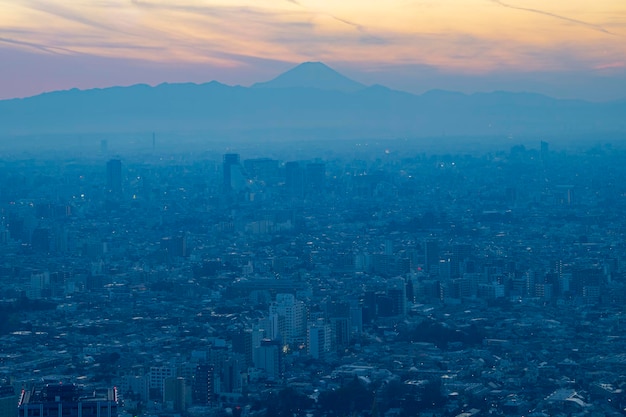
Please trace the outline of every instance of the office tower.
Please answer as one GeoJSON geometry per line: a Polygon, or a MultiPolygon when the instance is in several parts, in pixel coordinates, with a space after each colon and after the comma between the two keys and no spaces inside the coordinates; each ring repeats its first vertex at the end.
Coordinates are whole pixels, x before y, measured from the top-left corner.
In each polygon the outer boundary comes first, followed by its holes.
{"type": "Polygon", "coordinates": [[[252,179],[265,182],[267,184],[273,184],[277,182],[279,175],[279,161],[268,158],[258,158],[256,159],[252,159],[244,160],[243,164],[246,171],[252,179]]]}
{"type": "Polygon", "coordinates": [[[171,410],[177,412],[182,412],[186,411],[188,405],[187,402],[187,391],[185,378],[179,377],[169,377],[164,380],[163,398],[163,402],[168,410],[171,410]]]}
{"type": "Polygon", "coordinates": [[[150,389],[158,391],[159,395],[162,395],[163,391],[164,383],[164,379],[172,377],[176,375],[176,369],[171,367],[151,367],[149,372],[150,384],[150,389]]]}
{"type": "Polygon", "coordinates": [[[296,300],[293,294],[277,294],[275,302],[270,305],[270,318],[275,321],[278,327],[278,333],[282,338],[283,344],[294,346],[303,341],[306,330],[306,309],[305,304],[301,301],[296,300]]]}
{"type": "Polygon", "coordinates": [[[280,342],[278,341],[267,339],[263,339],[259,347],[254,350],[254,362],[256,367],[265,371],[268,379],[280,379],[282,375],[282,350],[280,342]]]}
{"type": "Polygon", "coordinates": [[[210,405],[214,400],[213,384],[214,376],[214,367],[210,364],[204,363],[197,366],[195,371],[193,383],[193,403],[200,405],[210,405]]]}
{"type": "Polygon", "coordinates": [[[238,176],[238,172],[241,172],[240,161],[240,154],[224,154],[223,157],[223,187],[225,191],[229,191],[233,189],[238,176]]]}
{"type": "Polygon", "coordinates": [[[115,194],[120,194],[122,190],[122,165],[121,160],[117,159],[112,159],[107,162],[106,169],[106,180],[107,192],[115,194]]]}
{"type": "Polygon", "coordinates": [[[13,386],[0,386],[0,417],[15,417],[17,404],[17,397],[14,390],[13,386]]]}
{"type": "Polygon", "coordinates": [[[221,364],[218,374],[219,378],[219,384],[217,384],[219,391],[215,390],[219,393],[228,393],[241,392],[243,384],[242,377],[245,373],[247,367],[244,356],[240,354],[230,354],[221,364]]]}
{"type": "Polygon", "coordinates": [[[308,163],[306,166],[305,176],[306,188],[309,193],[314,194],[318,194],[323,191],[325,185],[326,167],[324,163],[318,162],[308,163]]]}
{"type": "Polygon", "coordinates": [[[450,278],[456,278],[463,274],[462,273],[466,272],[464,265],[465,261],[471,257],[472,251],[472,247],[467,244],[457,244],[453,246],[452,253],[450,259],[450,278]]]}
{"type": "Polygon", "coordinates": [[[426,241],[424,245],[424,265],[426,272],[431,272],[431,270],[434,270],[434,267],[439,265],[439,249],[437,241],[432,239],[426,241]]]}
{"type": "Polygon", "coordinates": [[[50,233],[49,229],[39,227],[33,230],[31,240],[31,246],[34,252],[41,253],[48,253],[50,250],[50,233]]]}
{"type": "Polygon", "coordinates": [[[301,166],[299,162],[287,162],[285,165],[285,185],[288,195],[295,197],[301,197],[304,195],[305,179],[305,170],[301,166]]]}
{"type": "Polygon", "coordinates": [[[129,398],[138,399],[142,401],[149,401],[150,396],[149,393],[150,389],[149,388],[150,379],[149,381],[149,375],[127,375],[122,378],[122,382],[120,387],[120,391],[124,396],[129,398]]]}
{"type": "Polygon", "coordinates": [[[45,272],[32,273],[30,280],[30,286],[27,290],[27,296],[32,299],[38,299],[44,297],[50,296],[50,275],[48,271],[43,271],[45,272]]]}
{"type": "Polygon", "coordinates": [[[67,416],[90,417],[116,417],[118,401],[116,388],[104,389],[83,389],[74,384],[67,384],[55,383],[28,390],[23,390],[18,403],[18,417],[40,417],[44,416],[55,417],[67,416]]]}
{"type": "Polygon", "coordinates": [[[264,330],[260,329],[256,326],[254,328],[239,330],[233,333],[231,337],[232,343],[232,349],[234,353],[241,354],[244,359],[246,366],[253,366],[253,354],[254,348],[260,346],[261,340],[265,338],[264,334],[264,330]]]}
{"type": "Polygon", "coordinates": [[[160,248],[167,253],[168,258],[179,257],[185,257],[188,255],[187,250],[187,240],[185,235],[180,235],[178,236],[173,236],[163,237],[160,242],[160,248]]]}
{"type": "Polygon", "coordinates": [[[395,278],[387,281],[387,288],[386,293],[387,297],[391,300],[391,315],[396,316],[406,316],[407,307],[406,284],[403,278],[395,278]]]}
{"type": "Polygon", "coordinates": [[[315,359],[324,360],[327,353],[331,350],[331,346],[332,329],[330,325],[324,323],[322,319],[317,322],[310,323],[307,328],[307,353],[315,359]]]}
{"type": "Polygon", "coordinates": [[[334,317],[329,319],[332,335],[331,344],[333,349],[341,349],[346,347],[349,345],[351,333],[350,330],[350,321],[349,317],[334,317]]]}
{"type": "Polygon", "coordinates": [[[540,157],[542,161],[546,161],[549,155],[549,143],[544,141],[541,141],[540,144],[540,157]]]}

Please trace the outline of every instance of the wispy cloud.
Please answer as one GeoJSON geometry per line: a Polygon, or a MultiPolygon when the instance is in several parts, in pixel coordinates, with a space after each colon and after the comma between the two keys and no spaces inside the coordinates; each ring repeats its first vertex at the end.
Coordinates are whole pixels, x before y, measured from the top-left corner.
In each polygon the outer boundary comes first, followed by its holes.
{"type": "Polygon", "coordinates": [[[44,52],[48,53],[57,54],[61,54],[76,53],[76,51],[69,49],[61,47],[53,46],[37,43],[25,41],[2,37],[0,37],[0,42],[12,45],[23,46],[44,52]]]}
{"type": "Polygon", "coordinates": [[[571,23],[573,23],[593,30],[611,35],[616,35],[603,27],[595,24],[572,18],[544,10],[532,8],[517,6],[510,4],[504,2],[500,0],[490,0],[490,1],[499,5],[506,8],[534,13],[554,18],[571,23]]]}
{"type": "Polygon", "coordinates": [[[202,63],[230,68],[247,66],[256,59],[290,62],[317,60],[336,62],[356,62],[373,67],[388,62],[413,63],[447,69],[484,72],[522,67],[530,70],[570,66],[592,68],[607,62],[622,61],[626,54],[626,46],[620,39],[626,30],[626,16],[619,12],[611,13],[610,0],[598,0],[591,12],[578,11],[573,17],[561,6],[552,5],[554,11],[548,11],[538,6],[518,6],[511,0],[469,0],[444,2],[428,1],[390,0],[384,3],[371,2],[318,0],[92,0],[81,2],[58,0],[25,0],[18,2],[0,0],[0,42],[14,48],[26,48],[47,53],[80,53],[103,57],[185,65],[202,63]],[[545,27],[533,32],[538,14],[569,24],[545,27]],[[590,31],[571,29],[579,26],[590,31]]]}
{"type": "MultiPolygon", "coordinates": [[[[108,31],[114,30],[120,33],[120,28],[105,23],[101,20],[95,19],[83,12],[76,11],[56,2],[46,1],[31,1],[24,2],[31,9],[46,13],[66,20],[72,22],[92,28],[96,28],[101,30],[108,31]]],[[[123,33],[129,34],[127,31],[123,33]]]]}
{"type": "Polygon", "coordinates": [[[321,15],[329,17],[340,23],[352,28],[357,31],[359,35],[357,39],[359,43],[373,45],[380,45],[389,44],[388,40],[376,34],[365,25],[343,17],[338,16],[338,15],[324,9],[315,8],[311,8],[296,0],[285,0],[288,2],[296,5],[307,11],[310,15],[321,15]]]}

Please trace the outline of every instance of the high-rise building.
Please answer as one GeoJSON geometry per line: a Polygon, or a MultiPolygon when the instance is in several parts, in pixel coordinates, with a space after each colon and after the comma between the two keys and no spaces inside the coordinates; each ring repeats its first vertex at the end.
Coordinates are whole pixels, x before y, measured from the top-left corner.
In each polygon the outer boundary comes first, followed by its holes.
{"type": "Polygon", "coordinates": [[[259,347],[254,350],[254,362],[256,367],[265,371],[267,378],[276,380],[281,378],[282,374],[282,349],[279,341],[267,339],[263,339],[259,347]]]}
{"type": "Polygon", "coordinates": [[[306,188],[309,193],[316,194],[322,192],[325,186],[326,167],[324,163],[320,162],[314,162],[306,164],[305,178],[306,184],[306,188]]]}
{"type": "Polygon", "coordinates": [[[305,170],[301,166],[299,162],[292,161],[294,162],[287,162],[285,165],[285,185],[287,192],[290,196],[297,197],[301,197],[304,195],[305,183],[305,170]]]}
{"type": "Polygon", "coordinates": [[[149,372],[150,384],[150,390],[158,390],[159,395],[163,393],[164,379],[172,377],[176,375],[176,369],[171,367],[151,367],[149,372]]]}
{"type": "MultiPolygon", "coordinates": [[[[275,302],[270,305],[270,316],[278,326],[278,332],[282,338],[284,344],[295,346],[300,342],[304,342],[306,327],[306,306],[302,301],[296,300],[293,294],[277,294],[275,302]]],[[[270,331],[270,335],[274,336],[270,331]]]]}
{"type": "Polygon", "coordinates": [[[546,161],[548,159],[549,153],[549,143],[544,141],[541,141],[540,144],[540,156],[542,161],[546,161]]]}
{"type": "Polygon", "coordinates": [[[50,251],[50,241],[51,243],[50,234],[50,230],[46,228],[38,227],[33,230],[31,238],[31,246],[33,250],[38,253],[46,253],[50,251]]]}
{"type": "Polygon", "coordinates": [[[331,326],[320,321],[308,325],[307,332],[307,352],[312,358],[321,360],[325,359],[326,355],[331,349],[331,344],[332,330],[331,326]]]}
{"type": "Polygon", "coordinates": [[[472,249],[471,245],[467,244],[457,244],[453,246],[452,253],[450,257],[450,278],[457,278],[465,272],[464,262],[471,258],[472,253],[472,249]]]}
{"type": "Polygon", "coordinates": [[[439,249],[437,240],[430,239],[425,242],[424,247],[424,267],[427,272],[431,272],[434,267],[439,265],[439,249]]]}
{"type": "Polygon", "coordinates": [[[106,169],[106,180],[107,192],[115,194],[120,194],[122,190],[122,165],[121,160],[117,159],[112,159],[107,162],[106,169]]]}
{"type": "Polygon", "coordinates": [[[223,187],[225,191],[230,191],[234,189],[240,188],[244,179],[243,175],[243,171],[242,167],[240,163],[240,154],[223,154],[223,187]]]}
{"type": "Polygon", "coordinates": [[[0,386],[0,417],[15,417],[17,408],[17,397],[14,390],[13,386],[0,386]]]}
{"type": "Polygon", "coordinates": [[[252,179],[265,182],[267,184],[273,184],[277,182],[279,175],[279,162],[280,161],[268,158],[259,158],[255,159],[244,160],[243,164],[246,171],[252,179]]]}
{"type": "Polygon", "coordinates": [[[160,242],[160,246],[161,250],[166,251],[169,258],[170,257],[185,257],[188,255],[187,250],[187,240],[184,234],[183,235],[163,237],[160,242]]]}
{"type": "Polygon", "coordinates": [[[186,411],[188,405],[187,400],[187,388],[185,379],[181,377],[169,377],[164,380],[163,398],[163,402],[168,410],[171,410],[177,412],[182,412],[186,411]]]}
{"type": "Polygon", "coordinates": [[[150,396],[149,395],[149,375],[127,375],[122,378],[120,389],[121,392],[124,397],[129,398],[138,399],[142,401],[148,401],[150,396]]]}
{"type": "Polygon", "coordinates": [[[62,417],[66,416],[89,417],[116,417],[118,403],[117,392],[115,388],[95,390],[83,388],[73,384],[52,383],[39,388],[35,387],[31,390],[22,390],[18,405],[18,417],[62,417]]]}
{"type": "Polygon", "coordinates": [[[210,405],[214,400],[213,384],[214,376],[214,366],[210,364],[204,363],[198,365],[195,371],[193,383],[193,403],[200,405],[210,405]]]}
{"type": "Polygon", "coordinates": [[[391,315],[396,316],[405,316],[407,311],[406,283],[405,283],[404,279],[399,277],[387,281],[387,288],[386,293],[387,297],[391,300],[391,315]]]}

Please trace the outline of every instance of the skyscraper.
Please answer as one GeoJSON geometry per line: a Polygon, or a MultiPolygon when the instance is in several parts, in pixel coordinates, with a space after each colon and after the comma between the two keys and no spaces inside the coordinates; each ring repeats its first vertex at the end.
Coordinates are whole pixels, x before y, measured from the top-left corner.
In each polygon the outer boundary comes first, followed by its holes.
{"type": "Polygon", "coordinates": [[[112,159],[107,162],[106,171],[106,177],[107,181],[106,185],[108,193],[120,194],[122,190],[122,165],[121,160],[117,159],[112,159]]]}
{"type": "Polygon", "coordinates": [[[315,359],[324,359],[326,355],[331,349],[331,339],[332,329],[330,325],[326,324],[322,321],[310,323],[307,328],[307,353],[315,359]]]}
{"type": "Polygon", "coordinates": [[[193,400],[195,404],[202,405],[210,405],[214,399],[213,395],[214,366],[210,364],[204,363],[198,365],[196,368],[193,383],[193,400]]]}
{"type": "Polygon", "coordinates": [[[282,356],[280,344],[277,340],[264,339],[261,342],[260,346],[254,350],[254,362],[256,367],[265,371],[268,379],[280,379],[282,375],[282,356]]]}
{"type": "Polygon", "coordinates": [[[306,188],[309,193],[316,194],[320,193],[324,188],[325,184],[326,168],[326,164],[319,162],[315,162],[306,164],[305,178],[306,184],[306,188]]]}
{"type": "Polygon", "coordinates": [[[427,240],[424,245],[424,266],[426,271],[430,272],[433,267],[439,265],[439,251],[438,242],[435,240],[427,240]]]}
{"type": "Polygon", "coordinates": [[[233,189],[233,175],[234,167],[239,166],[240,162],[240,154],[223,154],[223,186],[225,191],[229,191],[233,189]]]}
{"type": "Polygon", "coordinates": [[[169,377],[164,380],[163,398],[163,402],[168,410],[179,412],[185,412],[188,406],[187,399],[187,388],[185,379],[181,377],[169,377]]]}
{"type": "Polygon", "coordinates": [[[285,165],[285,186],[287,191],[290,196],[299,197],[303,196],[304,192],[305,178],[305,171],[298,162],[287,162],[285,165]]]}
{"type": "Polygon", "coordinates": [[[15,417],[16,411],[17,397],[15,394],[14,388],[11,386],[0,386],[0,417],[15,417]]]}
{"type": "Polygon", "coordinates": [[[282,338],[284,344],[295,346],[299,342],[303,342],[306,334],[306,306],[302,301],[296,300],[293,294],[277,294],[275,302],[270,305],[270,317],[276,319],[278,326],[278,333],[282,338]]]}

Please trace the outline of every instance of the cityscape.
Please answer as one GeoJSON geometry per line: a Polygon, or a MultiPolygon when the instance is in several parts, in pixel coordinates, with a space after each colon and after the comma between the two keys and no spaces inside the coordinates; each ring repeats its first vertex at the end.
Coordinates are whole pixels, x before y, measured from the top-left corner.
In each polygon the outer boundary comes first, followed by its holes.
{"type": "Polygon", "coordinates": [[[317,142],[301,143],[298,152],[277,146],[161,152],[159,138],[152,134],[140,150],[119,149],[104,138],[90,150],[47,157],[28,151],[3,160],[0,172],[2,214],[0,277],[0,400],[2,416],[158,416],[618,416],[626,411],[626,366],[623,305],[626,300],[624,270],[625,148],[602,140],[566,147],[560,142],[539,141],[505,146],[457,147],[457,152],[398,141],[346,142],[332,149],[317,142]]]}
{"type": "Polygon", "coordinates": [[[520,0],[384,1],[342,0],[0,0],[0,417],[614,417],[626,415],[626,27],[625,0],[563,1],[520,0]]]}

